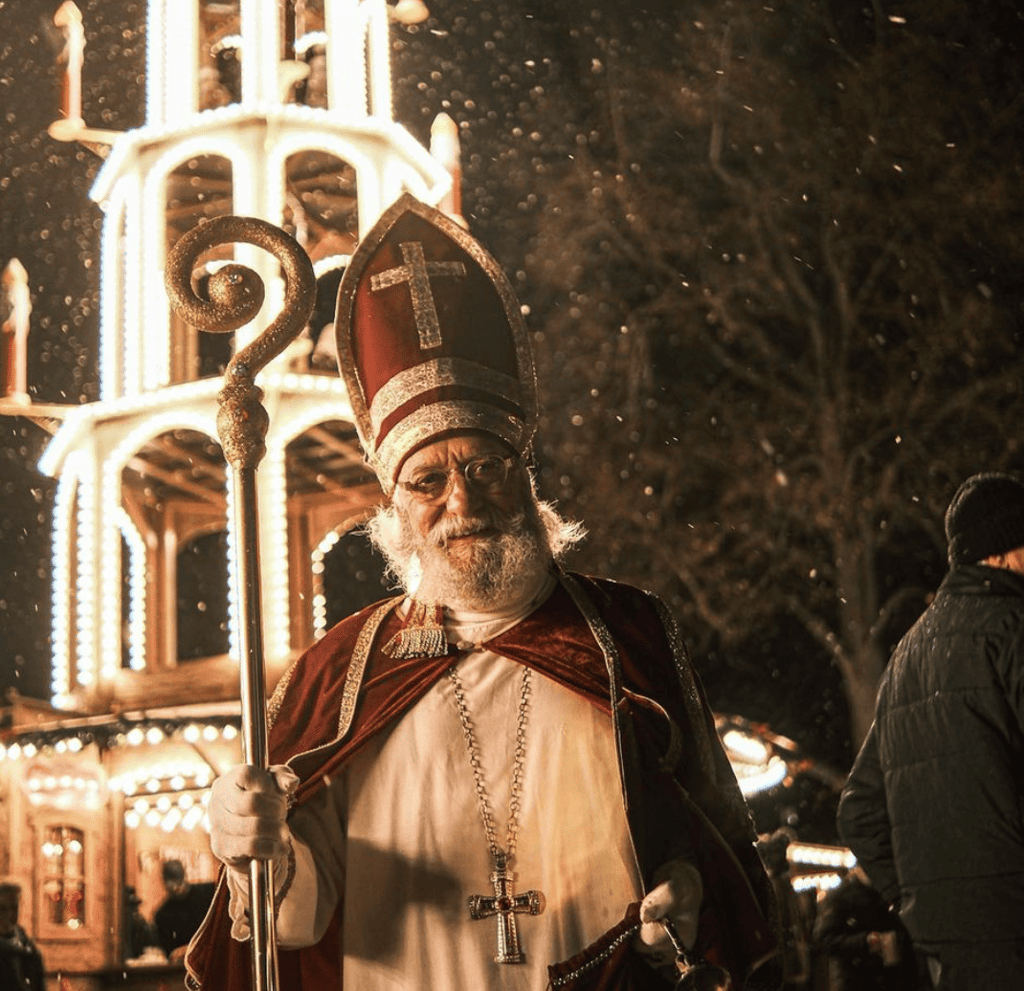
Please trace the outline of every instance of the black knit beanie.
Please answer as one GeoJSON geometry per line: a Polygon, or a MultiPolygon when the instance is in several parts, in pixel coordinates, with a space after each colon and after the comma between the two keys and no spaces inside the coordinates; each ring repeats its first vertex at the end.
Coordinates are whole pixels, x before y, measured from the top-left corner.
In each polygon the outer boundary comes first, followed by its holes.
{"type": "Polygon", "coordinates": [[[1024,546],[1024,485],[1018,477],[1003,473],[981,473],[968,478],[957,491],[946,512],[945,521],[950,566],[976,563],[991,555],[1004,553],[1024,546]]]}

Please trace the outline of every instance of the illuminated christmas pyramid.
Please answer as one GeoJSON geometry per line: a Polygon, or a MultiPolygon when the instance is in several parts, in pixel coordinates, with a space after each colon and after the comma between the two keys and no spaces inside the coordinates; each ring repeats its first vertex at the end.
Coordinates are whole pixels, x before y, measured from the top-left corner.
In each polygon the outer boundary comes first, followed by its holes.
{"type": "Polygon", "coordinates": [[[403,191],[437,205],[451,192],[450,155],[447,169],[392,118],[389,48],[390,20],[427,13],[416,3],[390,7],[382,0],[234,0],[151,0],[148,6],[146,124],[123,135],[89,129],[75,103],[75,16],[63,7],[69,49],[66,117],[50,128],[54,136],[110,148],[91,194],[105,209],[101,248],[100,401],[72,410],[46,452],[41,467],[57,477],[54,548],[53,703],[86,711],[104,710],[109,702],[176,701],[179,664],[190,661],[190,688],[208,700],[237,692],[228,655],[239,617],[198,598],[191,613],[182,573],[189,556],[203,560],[225,544],[230,574],[235,549],[227,519],[224,469],[214,424],[220,375],[232,351],[255,337],[281,308],[281,280],[276,259],[249,244],[224,248],[197,273],[199,280],[229,259],[256,270],[268,288],[268,302],[257,321],[232,336],[205,335],[172,314],[162,279],[167,252],[181,236],[206,219],[228,214],[259,217],[292,233],[311,257],[320,287],[314,323],[297,343],[267,368],[261,382],[272,421],[260,482],[264,631],[269,666],[279,666],[322,631],[326,618],[315,566],[326,548],[379,498],[355,440],[348,403],[329,348],[334,288],[355,242],[403,191]]]}

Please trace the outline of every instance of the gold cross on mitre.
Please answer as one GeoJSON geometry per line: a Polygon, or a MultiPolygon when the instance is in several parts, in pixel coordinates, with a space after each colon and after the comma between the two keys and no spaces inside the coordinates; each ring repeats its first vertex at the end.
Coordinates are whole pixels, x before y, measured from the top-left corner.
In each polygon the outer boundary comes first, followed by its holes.
{"type": "Polygon", "coordinates": [[[371,291],[378,291],[402,283],[408,283],[421,351],[438,347],[442,344],[441,330],[430,284],[431,276],[466,276],[465,265],[459,261],[426,261],[422,243],[413,241],[400,243],[400,247],[405,264],[371,276],[371,291]]]}

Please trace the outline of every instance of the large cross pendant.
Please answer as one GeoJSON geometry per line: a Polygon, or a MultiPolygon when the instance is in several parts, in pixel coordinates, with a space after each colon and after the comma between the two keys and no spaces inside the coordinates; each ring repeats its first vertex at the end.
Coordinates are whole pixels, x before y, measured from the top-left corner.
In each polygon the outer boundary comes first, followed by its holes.
{"type": "Polygon", "coordinates": [[[541,892],[533,890],[516,895],[512,889],[517,875],[509,868],[507,854],[499,852],[494,854],[495,868],[489,876],[495,890],[493,896],[471,895],[469,899],[471,918],[475,920],[495,916],[497,924],[497,953],[494,961],[503,964],[525,963],[525,957],[520,947],[515,913],[541,914],[544,907],[544,898],[541,892]]]}
{"type": "Polygon", "coordinates": [[[416,326],[421,350],[436,348],[442,344],[441,331],[430,282],[431,277],[444,276],[466,276],[465,265],[459,261],[427,261],[421,242],[403,242],[400,246],[405,264],[371,276],[371,291],[378,291],[403,283],[408,283],[416,326]]]}

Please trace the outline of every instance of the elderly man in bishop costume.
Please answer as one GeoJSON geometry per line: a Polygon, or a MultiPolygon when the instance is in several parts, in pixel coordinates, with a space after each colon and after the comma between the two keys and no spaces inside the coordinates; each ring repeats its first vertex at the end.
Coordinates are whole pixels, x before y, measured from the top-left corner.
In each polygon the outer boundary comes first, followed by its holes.
{"type": "Polygon", "coordinates": [[[272,861],[281,986],[289,991],[632,989],[669,987],[675,954],[667,932],[729,972],[734,988],[761,986],[775,948],[768,883],[755,851],[750,818],[715,732],[712,717],[675,625],[657,598],[629,586],[564,572],[558,558],[580,535],[536,496],[526,460],[537,417],[532,357],[519,305],[499,266],[470,235],[444,215],[406,196],[388,210],[356,250],[340,287],[336,325],[339,357],[364,450],[390,499],[370,526],[405,592],[341,621],[301,657],[282,679],[269,703],[271,771],[239,766],[218,780],[211,800],[212,846],[226,867],[214,906],[188,955],[189,982],[212,991],[248,988],[247,866],[254,856],[272,861]]]}

